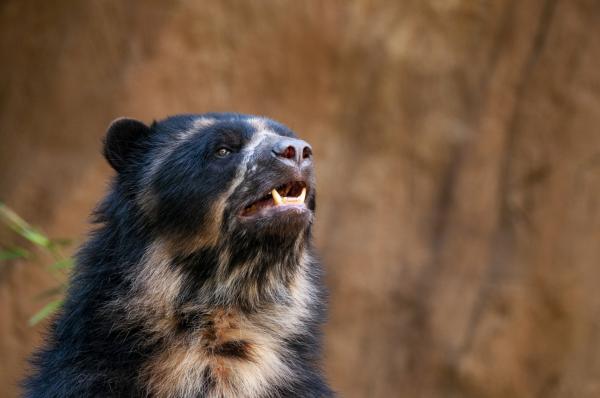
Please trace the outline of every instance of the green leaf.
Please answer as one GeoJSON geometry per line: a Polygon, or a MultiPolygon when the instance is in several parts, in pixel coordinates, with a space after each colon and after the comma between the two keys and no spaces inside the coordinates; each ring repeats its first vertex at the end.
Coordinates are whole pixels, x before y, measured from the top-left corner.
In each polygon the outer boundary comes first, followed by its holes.
{"type": "Polygon", "coordinates": [[[31,254],[26,250],[22,248],[16,247],[14,248],[0,250],[0,261],[4,261],[16,259],[21,258],[28,258],[31,254]]]}
{"type": "Polygon", "coordinates": [[[56,262],[50,266],[50,269],[55,270],[59,270],[71,268],[73,267],[73,259],[69,258],[62,260],[56,262]]]}
{"type": "MultiPolygon", "coordinates": [[[[73,266],[73,260],[70,258],[64,259],[60,252],[60,248],[71,244],[71,240],[61,239],[52,240],[44,234],[29,224],[16,213],[2,202],[0,202],[0,224],[4,224],[18,234],[32,243],[43,248],[55,258],[56,262],[49,267],[52,270],[59,270],[68,269],[73,266]]],[[[49,302],[29,319],[29,325],[32,326],[47,318],[59,309],[63,303],[63,299],[59,298],[49,302]]],[[[12,248],[0,250],[0,260],[6,260],[31,256],[27,250],[20,248],[12,248]]],[[[43,297],[53,296],[64,293],[65,285],[47,290],[40,295],[43,297]]]]}
{"type": "Polygon", "coordinates": [[[50,248],[52,242],[46,236],[39,232],[31,228],[25,228],[20,232],[22,236],[33,243],[46,248],[50,248]]]}
{"type": "Polygon", "coordinates": [[[25,238],[33,243],[46,248],[50,247],[51,243],[50,239],[43,234],[32,227],[16,213],[5,205],[4,203],[0,202],[0,218],[6,225],[25,238]]]}
{"type": "Polygon", "coordinates": [[[63,299],[59,299],[51,301],[47,304],[29,319],[29,323],[30,327],[35,325],[44,319],[48,317],[58,310],[61,306],[63,302],[63,299]]]}

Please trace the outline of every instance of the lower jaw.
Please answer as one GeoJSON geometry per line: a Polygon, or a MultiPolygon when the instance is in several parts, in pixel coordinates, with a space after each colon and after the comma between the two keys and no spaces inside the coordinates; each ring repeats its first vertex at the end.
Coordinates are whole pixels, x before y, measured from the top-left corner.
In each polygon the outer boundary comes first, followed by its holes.
{"type": "Polygon", "coordinates": [[[276,205],[267,207],[260,210],[255,213],[248,215],[242,215],[238,216],[245,221],[250,221],[254,219],[262,219],[266,218],[275,217],[279,215],[285,215],[286,213],[295,214],[309,213],[311,211],[303,204],[286,204],[282,205],[276,205]]]}
{"type": "Polygon", "coordinates": [[[241,224],[257,232],[262,232],[274,235],[288,236],[297,234],[306,228],[312,221],[312,213],[305,205],[283,205],[262,210],[250,216],[240,216],[241,224]]]}

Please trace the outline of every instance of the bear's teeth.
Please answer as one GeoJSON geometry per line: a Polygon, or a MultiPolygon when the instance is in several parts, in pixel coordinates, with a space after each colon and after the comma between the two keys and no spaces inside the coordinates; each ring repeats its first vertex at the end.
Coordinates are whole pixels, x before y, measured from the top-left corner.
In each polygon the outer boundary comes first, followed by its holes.
{"type": "Polygon", "coordinates": [[[280,195],[277,191],[278,190],[274,189],[272,191],[272,195],[274,199],[276,205],[282,205],[283,203],[282,197],[280,195]]]}
{"type": "Polygon", "coordinates": [[[276,205],[290,204],[303,204],[305,200],[306,196],[306,188],[303,188],[302,192],[301,193],[298,197],[281,197],[277,190],[272,190],[272,195],[274,199],[274,201],[276,205]]]}
{"type": "Polygon", "coordinates": [[[304,203],[306,196],[306,188],[303,188],[301,193],[298,198],[299,203],[304,203]]]}

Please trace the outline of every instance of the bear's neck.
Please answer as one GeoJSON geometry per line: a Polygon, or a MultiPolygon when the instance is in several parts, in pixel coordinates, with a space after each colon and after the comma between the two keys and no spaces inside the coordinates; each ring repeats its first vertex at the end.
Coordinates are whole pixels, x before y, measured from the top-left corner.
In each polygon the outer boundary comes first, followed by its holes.
{"type": "Polygon", "coordinates": [[[291,242],[283,242],[273,239],[261,245],[249,242],[212,248],[200,249],[188,254],[174,254],[167,242],[157,241],[149,244],[129,277],[125,276],[128,288],[108,304],[105,308],[120,318],[118,336],[137,329],[144,336],[143,341],[150,349],[151,353],[141,365],[140,376],[146,390],[157,396],[188,396],[191,391],[200,392],[206,396],[260,396],[270,389],[287,383],[300,370],[310,365],[300,363],[302,357],[297,351],[304,341],[307,346],[316,346],[319,291],[314,282],[318,264],[312,259],[309,247],[303,237],[291,242]],[[299,363],[294,367],[288,357],[296,357],[299,363]]]}
{"type": "MultiPolygon", "coordinates": [[[[155,337],[161,339],[160,349],[144,364],[141,374],[148,391],[157,396],[185,396],[187,391],[201,392],[207,396],[261,396],[299,376],[294,374],[310,364],[300,364],[300,356],[296,345],[290,343],[304,341],[303,334],[308,340],[315,331],[311,329],[315,316],[313,312],[315,293],[311,280],[308,257],[305,253],[295,265],[296,270],[286,283],[254,280],[250,282],[233,279],[231,287],[220,282],[216,285],[206,282],[198,288],[185,286],[186,277],[174,271],[160,271],[161,261],[151,263],[159,265],[143,276],[140,282],[152,288],[141,302],[145,306],[151,305],[144,312],[155,317],[153,321],[146,319],[147,325],[164,325],[162,330],[155,330],[155,337]],[[273,283],[272,291],[261,296],[257,283],[273,283]],[[225,299],[238,294],[238,302],[229,302],[225,299]],[[290,356],[298,359],[296,366],[291,366],[290,356]],[[244,283],[250,283],[237,291],[234,287],[244,283]],[[191,288],[194,293],[182,293],[191,288]],[[156,301],[157,296],[161,298],[161,302],[156,301]],[[182,299],[187,294],[188,300],[182,299]]],[[[240,271],[239,276],[248,276],[240,271]]]]}

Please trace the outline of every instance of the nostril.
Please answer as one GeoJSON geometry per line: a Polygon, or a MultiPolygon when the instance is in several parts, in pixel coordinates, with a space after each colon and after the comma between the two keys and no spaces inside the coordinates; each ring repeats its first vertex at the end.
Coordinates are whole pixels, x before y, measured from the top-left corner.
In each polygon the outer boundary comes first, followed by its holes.
{"type": "Polygon", "coordinates": [[[306,146],[303,150],[302,157],[304,159],[310,158],[312,155],[312,149],[310,147],[306,146]]]}
{"type": "Polygon", "coordinates": [[[293,138],[284,138],[286,139],[281,139],[274,143],[272,150],[273,155],[283,161],[292,161],[295,163],[299,163],[312,157],[312,148],[307,142],[293,138]]]}
{"type": "Polygon", "coordinates": [[[295,148],[291,145],[289,145],[280,153],[280,157],[281,156],[288,159],[294,159],[296,156],[296,152],[295,148]]]}

